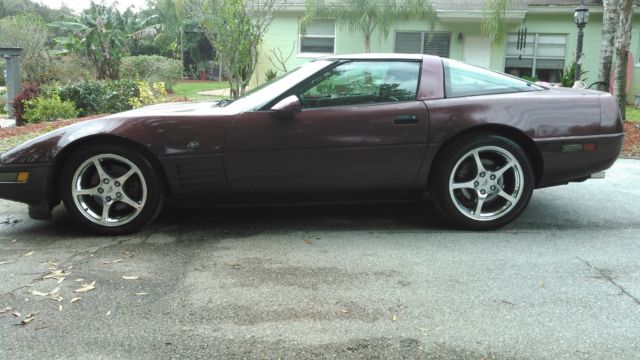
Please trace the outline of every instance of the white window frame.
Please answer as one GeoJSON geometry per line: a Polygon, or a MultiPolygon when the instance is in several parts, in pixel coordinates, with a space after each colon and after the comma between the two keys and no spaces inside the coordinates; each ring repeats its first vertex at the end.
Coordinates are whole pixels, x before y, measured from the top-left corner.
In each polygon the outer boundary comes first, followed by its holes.
{"type": "MultiPolygon", "coordinates": [[[[425,37],[430,33],[448,33],[450,37],[449,38],[449,53],[447,58],[451,58],[451,46],[452,42],[451,40],[452,32],[448,31],[430,31],[414,30],[416,31],[408,30],[399,30],[394,33],[406,33],[419,34],[421,35],[420,46],[420,52],[416,54],[428,55],[424,53],[425,41],[425,37]]],[[[397,47],[397,36],[394,36],[393,50],[395,54],[397,47]]]]}
{"type": "MultiPolygon", "coordinates": [[[[565,36],[566,40],[565,42],[565,46],[564,65],[562,71],[566,68],[568,59],[567,48],[568,44],[569,34],[565,33],[545,33],[537,32],[530,35],[534,35],[533,54],[530,58],[532,59],[532,76],[537,78],[537,62],[540,58],[542,60],[549,59],[553,59],[557,60],[559,58],[548,57],[542,56],[538,56],[538,51],[539,39],[540,35],[556,35],[565,36]]],[[[514,57],[507,54],[508,40],[508,35],[517,35],[517,33],[507,33],[504,46],[505,50],[505,60],[504,64],[503,71],[506,71],[507,66],[506,65],[507,59],[514,57]]]]}
{"type": "Polygon", "coordinates": [[[337,23],[335,19],[316,19],[319,20],[332,20],[334,23],[334,36],[324,35],[312,35],[310,36],[302,33],[302,28],[299,21],[298,32],[298,51],[297,58],[317,58],[336,54],[336,41],[337,27],[337,23]],[[333,38],[333,52],[329,53],[325,53],[309,52],[302,52],[302,37],[309,38],[333,38]]]}

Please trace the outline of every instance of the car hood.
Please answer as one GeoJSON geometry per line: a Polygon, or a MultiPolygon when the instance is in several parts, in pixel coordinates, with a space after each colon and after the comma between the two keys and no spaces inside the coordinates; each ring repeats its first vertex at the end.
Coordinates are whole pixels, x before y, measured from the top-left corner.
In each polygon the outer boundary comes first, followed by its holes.
{"type": "MultiPolygon", "coordinates": [[[[152,151],[160,154],[175,153],[180,151],[170,151],[177,149],[182,150],[185,139],[199,139],[205,129],[212,132],[219,132],[222,136],[227,125],[238,113],[230,108],[218,106],[218,102],[194,102],[192,103],[172,103],[155,105],[110,115],[100,118],[80,122],[52,131],[22,144],[0,155],[0,163],[24,163],[45,162],[53,160],[64,147],[79,140],[95,136],[107,136],[132,141],[148,148],[152,151]]],[[[209,132],[209,138],[214,137],[209,132]]]]}

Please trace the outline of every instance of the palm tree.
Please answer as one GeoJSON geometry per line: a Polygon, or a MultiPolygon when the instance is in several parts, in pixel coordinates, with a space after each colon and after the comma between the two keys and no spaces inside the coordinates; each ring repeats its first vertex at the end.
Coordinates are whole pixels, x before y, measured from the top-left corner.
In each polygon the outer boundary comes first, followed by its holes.
{"type": "Polygon", "coordinates": [[[626,119],[626,103],[627,93],[626,89],[627,81],[627,66],[629,49],[630,45],[633,14],[633,0],[621,0],[618,5],[619,22],[618,23],[618,30],[616,42],[616,65],[615,63],[616,79],[614,85],[614,93],[623,119],[626,119]]]}
{"type": "Polygon", "coordinates": [[[511,4],[511,0],[487,0],[484,7],[483,18],[481,24],[481,32],[483,36],[495,42],[501,41],[505,33],[505,23],[506,13],[511,4]]]}
{"type": "Polygon", "coordinates": [[[618,8],[619,0],[604,0],[603,3],[604,9],[602,31],[602,37],[598,75],[598,90],[605,91],[609,91],[610,78],[616,33],[616,29],[618,24],[618,8]]]}
{"type": "Polygon", "coordinates": [[[302,29],[316,18],[326,18],[335,19],[336,23],[346,26],[352,31],[360,31],[364,37],[365,52],[370,52],[371,36],[376,29],[381,35],[386,38],[394,25],[400,21],[411,17],[428,19],[433,27],[435,20],[435,11],[428,0],[311,0],[307,0],[306,9],[302,24],[302,29]]]}

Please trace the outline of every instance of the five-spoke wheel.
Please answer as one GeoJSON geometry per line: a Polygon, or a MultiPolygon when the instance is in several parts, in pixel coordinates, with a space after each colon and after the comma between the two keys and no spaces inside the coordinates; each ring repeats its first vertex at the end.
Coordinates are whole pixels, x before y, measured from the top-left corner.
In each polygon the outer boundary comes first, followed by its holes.
{"type": "Polygon", "coordinates": [[[137,152],[119,145],[98,145],[83,149],[73,156],[62,172],[61,192],[65,206],[81,224],[108,234],[119,234],[134,231],[150,222],[157,214],[162,202],[162,194],[157,175],[146,158],[137,152]]]}
{"type": "Polygon", "coordinates": [[[534,180],[533,170],[526,153],[514,142],[506,138],[494,135],[485,135],[461,139],[447,148],[439,161],[432,185],[432,194],[443,213],[455,224],[470,229],[492,229],[507,224],[518,216],[526,206],[531,196],[534,180]]]}

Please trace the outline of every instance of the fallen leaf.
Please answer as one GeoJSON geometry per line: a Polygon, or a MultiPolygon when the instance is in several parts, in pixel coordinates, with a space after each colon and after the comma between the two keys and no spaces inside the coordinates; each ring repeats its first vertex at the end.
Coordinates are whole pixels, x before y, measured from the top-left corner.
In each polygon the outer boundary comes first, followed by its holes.
{"type": "Polygon", "coordinates": [[[22,319],[20,323],[16,325],[26,325],[33,321],[35,319],[32,317],[27,317],[29,318],[22,319]]]}
{"type": "Polygon", "coordinates": [[[8,260],[6,261],[2,261],[1,260],[0,265],[2,265],[14,262],[14,260],[8,260]]]}
{"type": "Polygon", "coordinates": [[[111,314],[111,311],[108,311],[106,314],[107,316],[111,314]]]}
{"type": "Polygon", "coordinates": [[[85,283],[82,284],[81,288],[75,290],[76,293],[82,293],[90,291],[94,289],[95,289],[95,281],[93,281],[93,282],[89,284],[85,283]]]}
{"type": "Polygon", "coordinates": [[[68,266],[66,270],[71,270],[73,267],[73,265],[69,266],[68,266]]]}
{"type": "Polygon", "coordinates": [[[305,239],[304,242],[309,245],[311,245],[313,242],[310,240],[309,239],[305,239]]]}
{"type": "Polygon", "coordinates": [[[31,290],[30,293],[37,296],[47,296],[51,293],[46,293],[35,290],[31,290]]]}
{"type": "Polygon", "coordinates": [[[143,296],[149,294],[145,292],[137,292],[139,293],[134,293],[134,295],[139,296],[143,296]]]}
{"type": "Polygon", "coordinates": [[[74,281],[78,282],[81,282],[86,281],[82,278],[77,279],[74,281]]]}
{"type": "Polygon", "coordinates": [[[14,243],[18,240],[16,239],[14,239],[10,241],[10,243],[14,243]]]}
{"type": "Polygon", "coordinates": [[[55,260],[50,260],[45,263],[53,266],[57,266],[60,264],[55,260]]]}
{"type": "Polygon", "coordinates": [[[104,264],[115,264],[120,262],[124,260],[122,259],[118,259],[111,261],[106,261],[102,263],[104,264]]]}
{"type": "Polygon", "coordinates": [[[7,312],[13,309],[10,307],[5,307],[4,309],[0,310],[0,314],[7,312]]]}
{"type": "Polygon", "coordinates": [[[75,297],[71,299],[70,302],[70,303],[74,303],[79,301],[80,300],[82,299],[79,297],[75,297]]]}
{"type": "Polygon", "coordinates": [[[397,321],[397,316],[395,313],[392,317],[392,321],[397,321]]]}
{"type": "Polygon", "coordinates": [[[31,251],[23,255],[23,257],[28,257],[34,254],[34,251],[31,251]]]}
{"type": "Polygon", "coordinates": [[[540,288],[544,288],[545,286],[544,281],[540,281],[539,286],[540,288]]]}
{"type": "Polygon", "coordinates": [[[61,311],[63,310],[63,306],[61,303],[58,308],[58,311],[62,312],[61,311]]]}
{"type": "Polygon", "coordinates": [[[339,309],[339,311],[346,314],[350,313],[350,311],[342,309],[339,309]]]}
{"type": "Polygon", "coordinates": [[[123,275],[122,278],[126,280],[137,280],[141,277],[139,276],[131,276],[123,275]]]}
{"type": "Polygon", "coordinates": [[[426,331],[424,332],[429,331],[431,330],[429,328],[417,327],[415,328],[421,331],[426,331]]]}
{"type": "Polygon", "coordinates": [[[17,318],[21,317],[21,314],[18,312],[14,312],[11,314],[15,317],[19,317],[17,318]]]}
{"type": "Polygon", "coordinates": [[[61,284],[66,278],[67,277],[62,277],[58,279],[57,284],[61,284]]]}

